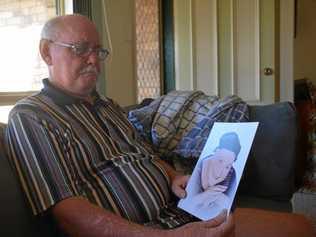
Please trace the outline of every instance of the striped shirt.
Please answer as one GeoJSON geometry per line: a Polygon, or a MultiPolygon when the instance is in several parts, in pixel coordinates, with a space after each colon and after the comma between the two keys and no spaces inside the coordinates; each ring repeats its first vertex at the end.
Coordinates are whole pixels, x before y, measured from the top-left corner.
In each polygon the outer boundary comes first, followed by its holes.
{"type": "Polygon", "coordinates": [[[6,140],[10,154],[29,202],[35,215],[43,213],[58,202],[66,198],[78,196],[86,198],[91,202],[131,221],[157,227],[170,228],[189,222],[192,218],[171,204],[170,181],[167,174],[148,145],[143,142],[127,119],[122,109],[110,100],[101,96],[95,91],[93,104],[71,97],[51,85],[48,80],[44,79],[44,87],[42,91],[18,102],[10,114],[6,135],[6,140]]]}

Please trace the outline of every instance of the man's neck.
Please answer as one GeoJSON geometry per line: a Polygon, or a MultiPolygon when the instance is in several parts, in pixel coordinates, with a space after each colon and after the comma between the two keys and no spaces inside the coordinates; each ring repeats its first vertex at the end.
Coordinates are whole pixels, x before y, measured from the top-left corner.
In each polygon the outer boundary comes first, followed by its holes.
{"type": "Polygon", "coordinates": [[[51,79],[49,77],[49,81],[52,86],[60,90],[64,93],[70,96],[87,102],[91,104],[93,103],[93,97],[90,93],[86,95],[84,95],[71,92],[73,91],[68,90],[57,83],[51,79]]]}

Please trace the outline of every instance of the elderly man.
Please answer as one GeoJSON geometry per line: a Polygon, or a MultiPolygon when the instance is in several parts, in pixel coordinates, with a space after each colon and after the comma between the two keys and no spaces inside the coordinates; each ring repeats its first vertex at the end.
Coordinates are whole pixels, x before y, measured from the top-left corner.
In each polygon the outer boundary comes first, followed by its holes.
{"type": "Polygon", "coordinates": [[[231,215],[227,216],[224,212],[214,219],[206,222],[192,222],[194,218],[176,208],[171,197],[171,191],[180,198],[185,196],[184,188],[189,177],[179,175],[151,151],[150,147],[140,139],[120,108],[109,99],[101,97],[95,90],[100,67],[100,61],[106,58],[108,51],[101,47],[96,27],[88,18],[78,15],[68,15],[54,18],[47,22],[42,31],[40,46],[40,52],[49,69],[49,78],[43,80],[44,86],[42,91],[17,103],[10,115],[6,137],[10,152],[25,192],[35,215],[53,215],[64,232],[70,236],[222,236],[232,236],[234,231],[234,223],[231,215]]]}

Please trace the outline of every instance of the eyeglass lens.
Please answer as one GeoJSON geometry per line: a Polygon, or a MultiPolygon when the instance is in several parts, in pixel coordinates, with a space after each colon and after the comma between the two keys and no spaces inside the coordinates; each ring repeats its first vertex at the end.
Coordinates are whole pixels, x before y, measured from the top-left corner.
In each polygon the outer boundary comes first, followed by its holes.
{"type": "Polygon", "coordinates": [[[104,60],[108,55],[109,53],[106,49],[100,48],[94,48],[90,47],[88,43],[86,42],[78,44],[76,44],[74,45],[73,50],[76,55],[81,56],[87,56],[91,54],[94,50],[97,53],[98,57],[100,60],[104,60]]]}

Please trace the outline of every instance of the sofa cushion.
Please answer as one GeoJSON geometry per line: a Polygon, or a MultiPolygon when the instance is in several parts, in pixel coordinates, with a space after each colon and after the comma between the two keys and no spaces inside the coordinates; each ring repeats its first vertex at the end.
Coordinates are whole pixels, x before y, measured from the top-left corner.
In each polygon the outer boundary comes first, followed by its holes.
{"type": "Polygon", "coordinates": [[[22,236],[26,237],[55,236],[60,236],[58,231],[56,227],[51,220],[49,216],[45,217],[36,217],[32,214],[31,209],[27,204],[16,175],[4,154],[0,152],[0,200],[1,208],[0,215],[1,223],[0,236],[22,236]]]}
{"type": "Polygon", "coordinates": [[[244,174],[240,184],[239,192],[243,194],[250,194],[262,197],[271,198],[277,200],[289,200],[294,192],[295,184],[295,167],[297,155],[298,139],[298,132],[296,112],[294,106],[290,103],[284,102],[270,105],[258,106],[250,106],[250,121],[259,121],[259,126],[253,144],[246,166],[244,174]]]}
{"type": "Polygon", "coordinates": [[[0,236],[21,236],[28,237],[53,236],[55,237],[62,236],[55,225],[50,216],[37,217],[33,216],[31,209],[26,201],[25,195],[23,193],[16,174],[6,155],[4,141],[5,127],[7,125],[0,123],[0,194],[1,192],[0,199],[1,208],[0,215],[1,225],[0,232],[0,236]]]}
{"type": "Polygon", "coordinates": [[[0,150],[1,154],[3,152],[5,152],[4,145],[4,137],[6,124],[0,123],[0,150]]]}
{"type": "Polygon", "coordinates": [[[237,208],[234,216],[236,229],[235,230],[235,236],[238,237],[299,237],[315,237],[315,232],[312,225],[311,221],[304,216],[299,214],[277,212],[257,209],[249,208],[237,208]]]}

